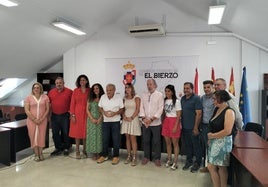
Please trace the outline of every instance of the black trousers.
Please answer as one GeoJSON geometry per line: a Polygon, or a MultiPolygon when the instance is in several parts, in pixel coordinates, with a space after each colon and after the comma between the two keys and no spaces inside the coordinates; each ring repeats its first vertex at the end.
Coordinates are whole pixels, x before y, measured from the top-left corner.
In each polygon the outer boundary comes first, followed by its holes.
{"type": "Polygon", "coordinates": [[[161,125],[155,126],[149,126],[147,129],[143,124],[142,129],[143,134],[144,152],[144,157],[151,160],[153,159],[156,160],[160,160],[161,158],[161,125]],[[152,152],[154,152],[153,156],[151,156],[152,154],[152,152]]]}

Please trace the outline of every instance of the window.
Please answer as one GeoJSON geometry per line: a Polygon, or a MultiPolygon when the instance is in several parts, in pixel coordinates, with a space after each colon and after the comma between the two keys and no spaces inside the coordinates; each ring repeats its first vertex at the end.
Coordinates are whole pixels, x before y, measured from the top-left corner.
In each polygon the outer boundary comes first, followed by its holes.
{"type": "Polygon", "coordinates": [[[20,85],[25,81],[28,79],[18,78],[7,78],[5,79],[0,79],[0,99],[4,98],[4,97],[10,93],[16,88],[20,85]]]}

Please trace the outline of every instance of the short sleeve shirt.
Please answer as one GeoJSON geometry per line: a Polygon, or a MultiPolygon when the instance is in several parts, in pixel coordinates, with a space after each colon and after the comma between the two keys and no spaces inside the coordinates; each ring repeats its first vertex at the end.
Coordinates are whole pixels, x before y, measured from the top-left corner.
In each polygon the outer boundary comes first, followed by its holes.
{"type": "MultiPolygon", "coordinates": [[[[110,100],[106,94],[103,95],[102,95],[98,105],[99,107],[103,108],[104,111],[109,111],[116,112],[122,108],[124,108],[123,99],[119,96],[115,94],[110,100]]],[[[120,121],[121,116],[120,115],[116,115],[112,117],[108,117],[104,116],[104,122],[111,122],[120,121]]]]}
{"type": "Polygon", "coordinates": [[[202,110],[202,104],[199,96],[192,94],[193,95],[189,97],[191,98],[186,99],[186,96],[184,96],[181,98],[182,112],[182,126],[185,130],[186,129],[190,130],[194,128],[196,114],[196,110],[202,110]]]}
{"type": "Polygon", "coordinates": [[[166,117],[176,117],[177,115],[177,111],[180,111],[181,109],[181,105],[180,100],[177,99],[174,107],[172,99],[167,99],[165,100],[164,109],[166,117]]]}

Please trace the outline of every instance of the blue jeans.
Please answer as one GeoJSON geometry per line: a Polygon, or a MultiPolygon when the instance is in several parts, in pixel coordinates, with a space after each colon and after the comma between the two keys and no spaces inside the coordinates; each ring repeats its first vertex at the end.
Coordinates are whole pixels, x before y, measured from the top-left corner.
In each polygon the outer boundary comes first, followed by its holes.
{"type": "Polygon", "coordinates": [[[205,167],[205,161],[207,153],[208,143],[208,138],[207,133],[208,135],[209,129],[208,124],[201,123],[200,126],[200,133],[202,150],[202,154],[204,158],[204,163],[203,163],[205,167]]]}
{"type": "Polygon", "coordinates": [[[103,134],[103,147],[102,156],[106,157],[107,155],[108,157],[110,139],[110,135],[112,136],[113,148],[113,157],[117,157],[119,156],[120,142],[120,136],[121,138],[120,129],[120,121],[115,121],[117,122],[103,122],[102,128],[103,134]]]}
{"type": "Polygon", "coordinates": [[[70,117],[69,113],[68,112],[60,115],[59,115],[52,113],[51,119],[52,135],[52,136],[54,143],[55,148],[59,150],[69,149],[70,145],[69,131],[70,121],[69,117],[70,117]]]}
{"type": "Polygon", "coordinates": [[[196,158],[195,163],[199,164],[200,167],[202,160],[201,150],[200,139],[200,135],[194,135],[192,131],[192,129],[183,129],[182,132],[183,134],[186,151],[187,161],[189,163],[193,163],[193,156],[195,155],[196,158]]]}

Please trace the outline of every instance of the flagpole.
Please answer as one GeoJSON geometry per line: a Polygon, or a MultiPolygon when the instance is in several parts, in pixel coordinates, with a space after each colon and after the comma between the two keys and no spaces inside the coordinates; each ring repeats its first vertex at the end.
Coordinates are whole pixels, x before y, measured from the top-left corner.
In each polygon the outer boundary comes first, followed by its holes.
{"type": "Polygon", "coordinates": [[[195,71],[194,86],[194,93],[197,95],[199,95],[199,82],[198,71],[196,67],[195,71]]]}
{"type": "Polygon", "coordinates": [[[241,84],[241,90],[239,104],[239,109],[243,117],[243,121],[245,125],[249,122],[251,122],[251,118],[250,105],[248,93],[247,86],[246,69],[246,67],[243,67],[242,79],[241,84]]]}

